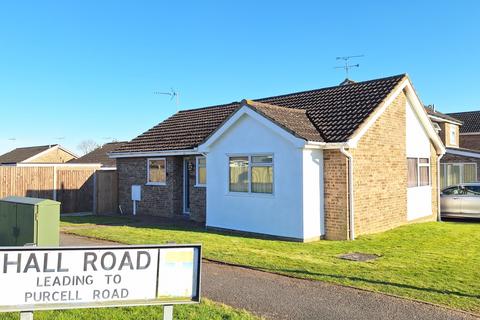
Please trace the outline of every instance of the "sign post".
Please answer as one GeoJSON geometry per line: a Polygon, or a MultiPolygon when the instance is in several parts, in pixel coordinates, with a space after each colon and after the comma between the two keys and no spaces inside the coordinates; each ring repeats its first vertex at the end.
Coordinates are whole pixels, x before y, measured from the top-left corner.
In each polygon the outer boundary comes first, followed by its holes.
{"type": "Polygon", "coordinates": [[[33,319],[33,311],[40,310],[153,305],[164,305],[164,319],[172,320],[173,316],[173,304],[199,303],[200,297],[201,245],[171,245],[91,247],[40,248],[36,247],[0,247],[0,286],[10,290],[0,290],[0,312],[21,312],[21,320],[33,319]]]}

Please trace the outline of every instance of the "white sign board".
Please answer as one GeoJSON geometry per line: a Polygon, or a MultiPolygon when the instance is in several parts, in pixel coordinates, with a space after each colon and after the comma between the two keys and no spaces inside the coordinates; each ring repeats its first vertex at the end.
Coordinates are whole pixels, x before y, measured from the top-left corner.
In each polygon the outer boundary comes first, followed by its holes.
{"type": "Polygon", "coordinates": [[[161,246],[91,247],[81,248],[46,248],[12,247],[0,248],[0,312],[93,307],[129,306],[138,305],[188,303],[200,302],[200,279],[201,245],[167,245],[161,246]]]}

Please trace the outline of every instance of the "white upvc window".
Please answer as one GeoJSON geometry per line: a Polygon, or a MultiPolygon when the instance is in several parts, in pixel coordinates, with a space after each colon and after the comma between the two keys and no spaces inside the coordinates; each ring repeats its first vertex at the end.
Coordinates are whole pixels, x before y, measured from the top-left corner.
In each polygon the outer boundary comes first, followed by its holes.
{"type": "Polygon", "coordinates": [[[456,132],[456,126],[451,125],[449,128],[449,141],[450,145],[457,145],[456,132]]]}
{"type": "Polygon", "coordinates": [[[416,187],[427,186],[431,185],[430,172],[430,158],[414,158],[409,157],[407,160],[408,173],[407,176],[407,187],[409,188],[416,187]]]}
{"type": "Polygon", "coordinates": [[[473,163],[445,163],[441,164],[440,168],[441,184],[441,188],[447,187],[447,186],[466,183],[473,182],[477,182],[477,163],[471,162],[473,163]]]}
{"type": "Polygon", "coordinates": [[[196,186],[199,187],[205,187],[206,185],[206,157],[202,156],[198,156],[197,158],[196,156],[196,186]]]}
{"type": "Polygon", "coordinates": [[[254,154],[250,155],[241,155],[229,156],[229,192],[242,193],[273,194],[274,187],[273,174],[273,155],[271,154],[262,155],[258,154],[254,154]]]}
{"type": "Polygon", "coordinates": [[[164,158],[148,158],[147,161],[147,185],[166,185],[166,159],[164,158]]]}

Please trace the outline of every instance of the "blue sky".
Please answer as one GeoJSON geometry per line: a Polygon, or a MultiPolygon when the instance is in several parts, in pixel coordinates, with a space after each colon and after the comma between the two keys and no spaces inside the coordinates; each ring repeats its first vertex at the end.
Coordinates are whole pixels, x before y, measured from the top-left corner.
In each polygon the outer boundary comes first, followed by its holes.
{"type": "Polygon", "coordinates": [[[361,67],[352,71],[351,78],[358,81],[408,72],[424,104],[434,103],[443,112],[463,111],[480,109],[480,94],[477,80],[480,69],[480,5],[478,1],[249,1],[60,1],[0,1],[0,153],[19,146],[60,143],[75,151],[79,142],[88,138],[103,144],[111,139],[128,140],[145,131],[176,111],[176,104],[166,96],[154,95],[153,91],[169,91],[171,86],[180,92],[180,108],[185,109],[336,85],[344,79],[343,71],[334,69],[336,56],[364,54],[365,58],[357,59],[361,67]]]}

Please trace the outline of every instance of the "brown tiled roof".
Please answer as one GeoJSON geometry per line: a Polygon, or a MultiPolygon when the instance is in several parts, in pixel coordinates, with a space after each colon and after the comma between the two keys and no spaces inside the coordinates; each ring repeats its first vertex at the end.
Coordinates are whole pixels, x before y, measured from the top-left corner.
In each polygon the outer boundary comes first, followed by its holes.
{"type": "Polygon", "coordinates": [[[462,121],[458,119],[433,109],[431,106],[425,106],[425,109],[428,114],[445,120],[448,121],[457,123],[462,124],[462,121]]]}
{"type": "Polygon", "coordinates": [[[19,163],[28,159],[40,153],[53,147],[57,146],[56,143],[55,145],[51,145],[37,146],[17,148],[0,156],[0,164],[10,164],[19,163]]]}
{"type": "Polygon", "coordinates": [[[319,132],[307,116],[306,110],[300,109],[282,107],[250,100],[245,100],[240,104],[248,106],[265,117],[276,123],[297,137],[302,138],[308,141],[313,141],[322,142],[324,141],[319,132]]]}
{"type": "Polygon", "coordinates": [[[463,122],[463,124],[460,128],[460,133],[467,133],[480,132],[480,111],[471,111],[467,112],[449,113],[448,115],[457,119],[458,119],[463,122]]]}
{"type": "MultiPolygon", "coordinates": [[[[407,75],[402,74],[395,76],[325,88],[260,99],[254,101],[275,105],[281,107],[305,110],[308,118],[325,142],[345,142],[374,110],[407,75]]],[[[141,152],[192,149],[201,143],[241,105],[237,102],[228,104],[191,110],[180,111],[115,151],[116,152],[141,152]]]]}
{"type": "Polygon", "coordinates": [[[121,142],[115,142],[107,143],[91,152],[86,154],[83,156],[76,159],[70,160],[69,163],[76,163],[80,164],[85,163],[100,163],[104,167],[116,167],[116,160],[109,158],[108,153],[109,153],[122,146],[128,142],[124,141],[121,142]]]}

